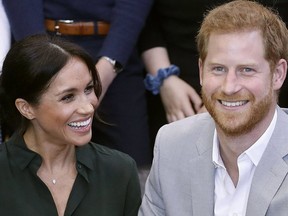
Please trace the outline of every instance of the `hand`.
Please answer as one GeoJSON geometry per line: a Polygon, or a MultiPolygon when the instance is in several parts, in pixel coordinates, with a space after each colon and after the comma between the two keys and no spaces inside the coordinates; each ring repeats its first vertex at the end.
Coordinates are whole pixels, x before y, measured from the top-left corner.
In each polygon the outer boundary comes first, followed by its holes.
{"type": "Polygon", "coordinates": [[[197,114],[203,113],[208,111],[207,110],[205,106],[204,105],[197,111],[197,114]]]}
{"type": "Polygon", "coordinates": [[[162,85],[160,89],[160,94],[166,113],[167,120],[169,123],[178,120],[182,119],[189,116],[195,115],[199,111],[202,106],[202,101],[200,97],[194,89],[188,84],[184,81],[178,77],[172,75],[164,80],[162,85]]]}
{"type": "Polygon", "coordinates": [[[106,60],[102,58],[100,58],[96,65],[96,68],[100,77],[101,82],[102,86],[102,91],[101,95],[99,99],[99,102],[101,102],[101,101],[105,95],[105,94],[109,87],[112,82],[116,76],[116,73],[115,73],[112,65],[106,60]]]}

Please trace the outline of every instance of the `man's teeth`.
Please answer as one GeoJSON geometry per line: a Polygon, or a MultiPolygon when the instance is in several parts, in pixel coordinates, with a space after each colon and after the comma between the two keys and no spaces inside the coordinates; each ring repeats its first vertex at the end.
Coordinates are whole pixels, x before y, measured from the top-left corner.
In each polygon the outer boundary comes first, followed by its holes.
{"type": "Polygon", "coordinates": [[[76,127],[84,127],[90,124],[91,120],[91,118],[88,119],[88,120],[81,122],[73,122],[68,124],[69,126],[76,127]]]}
{"type": "Polygon", "coordinates": [[[222,104],[229,107],[233,107],[240,106],[244,105],[247,101],[241,101],[231,102],[225,101],[221,101],[222,104]]]}

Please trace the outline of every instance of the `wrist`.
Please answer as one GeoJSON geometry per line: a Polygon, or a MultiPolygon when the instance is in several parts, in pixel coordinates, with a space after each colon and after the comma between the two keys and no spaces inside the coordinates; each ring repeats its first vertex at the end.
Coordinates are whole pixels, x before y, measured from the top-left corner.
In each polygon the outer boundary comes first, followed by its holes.
{"type": "Polygon", "coordinates": [[[152,94],[156,95],[159,94],[160,90],[160,88],[162,85],[164,80],[168,77],[172,75],[176,75],[177,77],[180,73],[180,68],[174,65],[172,65],[164,69],[162,68],[158,70],[156,75],[155,76],[148,74],[146,76],[144,80],[144,84],[146,89],[152,92],[152,94]]]}
{"type": "Polygon", "coordinates": [[[113,70],[116,74],[120,73],[123,69],[123,66],[117,61],[106,56],[102,56],[102,60],[103,59],[106,61],[112,66],[113,70]]]}

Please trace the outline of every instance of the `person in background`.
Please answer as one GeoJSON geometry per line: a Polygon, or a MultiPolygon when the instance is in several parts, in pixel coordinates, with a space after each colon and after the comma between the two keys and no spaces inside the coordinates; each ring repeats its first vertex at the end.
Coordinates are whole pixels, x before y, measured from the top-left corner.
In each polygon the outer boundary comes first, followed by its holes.
{"type": "Polygon", "coordinates": [[[3,0],[10,23],[13,37],[18,40],[28,35],[47,32],[64,38],[85,48],[93,58],[100,76],[103,88],[98,109],[99,116],[108,124],[104,124],[100,122],[94,122],[93,129],[92,140],[103,145],[125,152],[135,159],[139,168],[151,165],[152,150],[149,145],[149,136],[147,118],[147,110],[145,92],[145,88],[143,82],[143,66],[139,57],[136,45],[137,41],[139,35],[152,4],[152,0],[139,0],[135,1],[127,0],[60,0],[56,1],[50,0],[32,0],[28,1],[18,0],[3,0]]]}
{"type": "MultiPolygon", "coordinates": [[[[0,30],[1,34],[0,47],[0,75],[2,71],[2,67],[5,56],[7,53],[10,47],[11,43],[11,38],[10,27],[5,10],[2,3],[2,0],[0,0],[0,30]]],[[[2,123],[0,123],[0,145],[3,141],[3,136],[5,136],[2,130],[2,123]]]]}
{"type": "Polygon", "coordinates": [[[2,0],[0,0],[0,30],[1,34],[0,47],[0,71],[2,71],[2,67],[5,56],[7,53],[10,47],[11,43],[11,37],[10,28],[6,13],[2,3],[2,0]]]}
{"type": "Polygon", "coordinates": [[[288,47],[288,31],[286,25],[276,13],[256,1],[236,0],[221,5],[209,11],[202,23],[197,38],[197,45],[199,53],[199,73],[203,102],[208,112],[190,117],[165,125],[159,130],[156,140],[152,167],[146,185],[139,216],[166,215],[197,216],[201,215],[210,216],[242,215],[249,216],[287,216],[288,184],[288,110],[284,111],[277,104],[279,92],[287,75],[288,47]]]}
{"type": "MultiPolygon", "coordinates": [[[[195,38],[203,17],[207,10],[229,0],[155,0],[146,24],[141,34],[139,44],[140,51],[148,74],[145,80],[148,91],[147,90],[148,113],[150,129],[150,139],[153,145],[157,132],[162,125],[205,111],[201,98],[201,89],[198,72],[198,54],[194,38],[195,38]]],[[[288,0],[260,0],[263,4],[278,9],[285,22],[288,23],[288,0]]],[[[288,84],[285,83],[280,94],[280,105],[288,108],[288,84]]]]}
{"type": "Polygon", "coordinates": [[[141,200],[141,196],[136,164],[134,160],[126,154],[94,143],[90,141],[92,134],[92,123],[101,92],[101,84],[93,60],[83,49],[76,45],[47,35],[36,35],[28,37],[13,44],[4,61],[0,84],[0,96],[1,118],[11,125],[15,131],[8,141],[0,145],[0,167],[1,171],[0,186],[0,210],[2,215],[11,215],[15,216],[30,215],[53,216],[51,215],[90,216],[95,215],[110,216],[117,215],[136,216],[141,200]]]}

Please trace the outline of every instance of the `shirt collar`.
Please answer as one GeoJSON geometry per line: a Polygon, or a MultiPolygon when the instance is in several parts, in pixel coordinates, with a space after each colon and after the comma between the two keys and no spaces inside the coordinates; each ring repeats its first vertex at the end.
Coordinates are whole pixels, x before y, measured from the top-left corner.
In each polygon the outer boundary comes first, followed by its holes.
{"type": "Polygon", "coordinates": [[[26,144],[23,137],[17,132],[15,132],[7,142],[6,144],[7,146],[7,150],[9,151],[10,159],[15,162],[16,165],[22,170],[26,168],[31,162],[32,160],[35,161],[35,166],[39,168],[41,164],[41,160],[42,161],[39,155],[35,152],[34,152],[27,148],[26,144]]]}
{"type": "MultiPolygon", "coordinates": [[[[18,167],[23,170],[24,169],[32,162],[37,167],[36,170],[39,168],[42,162],[40,155],[35,152],[28,149],[23,137],[23,136],[16,132],[12,135],[12,136],[8,141],[6,145],[9,152],[18,167]]],[[[90,148],[94,148],[92,144],[88,144],[80,147],[76,147],[76,150],[77,168],[80,168],[82,164],[83,165],[88,168],[92,170],[95,169],[95,154],[93,150],[90,148]]]]}
{"type": "MultiPolygon", "coordinates": [[[[257,166],[266,148],[274,130],[276,124],[277,118],[277,109],[275,109],[275,112],[272,120],[270,124],[266,130],[258,140],[249,148],[239,156],[239,157],[244,154],[248,154],[247,155],[253,163],[256,167],[257,166]]],[[[217,132],[215,128],[214,132],[213,143],[212,160],[215,166],[216,167],[220,166],[224,167],[224,165],[222,159],[220,155],[219,146],[219,142],[217,132]]]]}

